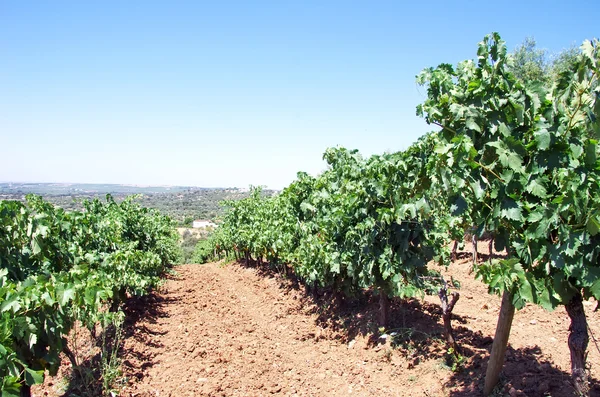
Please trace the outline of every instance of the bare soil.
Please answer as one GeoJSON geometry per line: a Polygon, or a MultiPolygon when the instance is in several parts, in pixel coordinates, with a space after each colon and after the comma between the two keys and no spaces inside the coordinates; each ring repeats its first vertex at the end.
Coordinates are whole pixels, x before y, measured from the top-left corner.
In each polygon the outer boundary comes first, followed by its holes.
{"type": "MultiPolygon", "coordinates": [[[[447,272],[461,282],[460,299],[454,310],[453,323],[464,361],[459,363],[448,360],[442,332],[441,308],[437,296],[391,303],[391,324],[387,331],[388,338],[382,337],[376,322],[378,299],[368,293],[355,299],[336,298],[330,291],[307,292],[303,286],[277,272],[235,264],[182,265],[176,268],[177,275],[167,281],[162,290],[143,299],[130,302],[127,308],[126,337],[121,351],[127,381],[120,396],[261,396],[273,394],[289,396],[481,396],[487,360],[500,306],[500,297],[488,295],[486,287],[469,273],[471,266],[470,254],[462,252],[447,272]]],[[[567,344],[569,320],[563,307],[549,313],[538,307],[528,306],[515,314],[504,373],[497,396],[575,396],[570,380],[570,362],[567,344]]],[[[584,302],[591,333],[588,360],[593,385],[592,396],[600,396],[600,354],[592,336],[600,337],[600,316],[595,312],[596,302],[584,302]]],[[[487,252],[487,243],[481,243],[480,252],[487,252]]]]}

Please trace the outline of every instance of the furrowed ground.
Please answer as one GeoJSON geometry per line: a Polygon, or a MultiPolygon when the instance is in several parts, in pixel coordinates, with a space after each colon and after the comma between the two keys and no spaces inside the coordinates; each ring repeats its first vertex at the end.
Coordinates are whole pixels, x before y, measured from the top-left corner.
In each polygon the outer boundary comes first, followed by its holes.
{"type": "MultiPolygon", "coordinates": [[[[390,339],[381,338],[377,325],[377,297],[368,296],[355,300],[335,300],[326,290],[317,296],[307,293],[303,287],[277,273],[265,272],[263,267],[248,267],[238,264],[185,265],[176,267],[176,275],[171,277],[160,291],[141,300],[130,302],[126,308],[125,340],[120,352],[126,383],[120,392],[120,396],[260,396],[274,394],[288,396],[480,396],[487,361],[500,305],[500,299],[487,293],[486,287],[470,275],[471,260],[466,249],[448,270],[461,284],[460,299],[454,310],[453,325],[465,359],[454,372],[446,360],[442,329],[441,311],[437,297],[393,303],[391,309],[392,323],[388,332],[395,332],[395,345],[391,346],[390,339]]],[[[495,396],[575,396],[570,380],[570,362],[567,341],[569,320],[563,306],[550,314],[539,307],[529,306],[516,313],[502,383],[504,388],[495,396]]],[[[66,362],[58,378],[48,378],[45,385],[34,391],[34,396],[58,396],[64,393],[62,377],[68,377],[69,366],[66,362]]],[[[588,348],[593,386],[592,396],[600,396],[600,353],[592,337],[588,348]]],[[[586,302],[585,306],[591,335],[600,337],[600,321],[595,302],[586,302]]],[[[486,243],[481,243],[480,252],[486,252],[486,243]]]]}
{"type": "MultiPolygon", "coordinates": [[[[129,308],[128,333],[123,352],[128,383],[121,396],[256,396],[270,394],[293,395],[432,396],[460,396],[479,395],[500,304],[499,298],[487,294],[485,286],[469,275],[470,260],[465,253],[451,268],[453,275],[462,282],[461,297],[455,309],[454,326],[466,360],[455,372],[445,360],[439,304],[436,296],[392,306],[393,326],[397,345],[393,347],[383,338],[378,338],[375,297],[329,305],[330,297],[309,295],[299,286],[275,273],[265,274],[261,269],[232,264],[185,265],[176,268],[177,275],[168,281],[161,292],[129,308]]],[[[574,395],[569,379],[569,352],[567,346],[568,317],[562,307],[551,314],[538,307],[529,306],[516,314],[507,357],[503,395],[555,396],[574,395]]],[[[600,395],[598,384],[600,355],[592,338],[588,350],[595,395],[600,395]]],[[[600,337],[600,323],[594,302],[586,305],[591,334],[600,337]]]]}

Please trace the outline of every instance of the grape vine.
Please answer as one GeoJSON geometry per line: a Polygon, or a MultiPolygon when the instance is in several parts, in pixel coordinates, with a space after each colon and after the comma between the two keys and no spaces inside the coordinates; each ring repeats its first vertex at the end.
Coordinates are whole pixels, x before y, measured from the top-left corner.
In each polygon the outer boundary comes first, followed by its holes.
{"type": "Polygon", "coordinates": [[[26,204],[14,201],[0,201],[0,388],[3,396],[30,396],[30,386],[42,382],[46,369],[51,374],[56,373],[60,364],[59,353],[70,354],[66,337],[77,320],[91,328],[111,311],[119,310],[119,304],[129,295],[140,295],[157,285],[163,272],[176,259],[178,236],[170,220],[155,211],[142,208],[130,198],[118,204],[109,195],[105,204],[97,200],[85,202],[85,212],[67,212],[50,204],[35,196],[28,196],[26,204]]]}
{"type": "Polygon", "coordinates": [[[417,114],[440,129],[419,140],[405,151],[363,159],[357,152],[341,148],[329,149],[323,155],[330,167],[316,178],[300,172],[297,180],[276,197],[262,198],[258,190],[247,200],[227,203],[230,209],[215,237],[215,250],[231,252],[247,261],[254,257],[293,271],[308,283],[319,283],[349,294],[369,287],[380,292],[383,310],[388,296],[410,297],[434,290],[427,280],[438,280],[426,266],[432,258],[442,265],[449,264],[448,242],[463,239],[467,231],[475,237],[491,234],[496,251],[508,250],[507,258],[476,266],[476,275],[488,285],[490,293],[503,294],[503,303],[484,391],[489,395],[499,376],[514,311],[531,302],[551,310],[563,304],[572,320],[570,341],[573,381],[581,394],[588,394],[585,354],[588,339],[582,300],[593,297],[600,300],[600,100],[598,40],[584,42],[578,54],[549,79],[524,81],[514,76],[515,65],[499,35],[494,32],[479,43],[476,62],[468,60],[455,66],[444,64],[423,70],[417,77],[418,84],[427,86],[427,100],[417,107],[417,114]]]}

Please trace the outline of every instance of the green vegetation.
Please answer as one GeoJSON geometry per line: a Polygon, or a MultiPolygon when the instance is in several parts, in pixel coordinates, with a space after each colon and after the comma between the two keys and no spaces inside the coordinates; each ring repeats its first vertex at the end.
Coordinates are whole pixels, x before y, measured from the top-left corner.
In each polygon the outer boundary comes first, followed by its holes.
{"type": "Polygon", "coordinates": [[[184,264],[187,263],[205,263],[195,261],[194,254],[196,247],[199,242],[205,240],[199,235],[194,233],[189,229],[185,229],[181,236],[181,256],[179,262],[184,264]]]}
{"type": "Polygon", "coordinates": [[[205,239],[201,240],[195,245],[191,262],[201,264],[206,263],[213,258],[213,245],[211,239],[205,239]]]}
{"type": "Polygon", "coordinates": [[[347,294],[352,294],[366,288],[375,288],[380,295],[381,308],[380,323],[386,325],[388,312],[387,297],[413,297],[432,291],[442,280],[426,266],[433,257],[441,264],[448,263],[448,234],[439,232],[447,229],[448,210],[432,211],[441,207],[439,195],[427,194],[432,183],[427,180],[427,161],[435,146],[434,135],[429,135],[418,141],[409,151],[362,159],[356,152],[343,149],[329,149],[324,156],[329,164],[329,169],[316,178],[303,174],[279,195],[274,197],[260,197],[260,189],[255,189],[250,198],[226,203],[229,209],[213,239],[215,250],[234,254],[248,261],[255,257],[259,263],[264,260],[286,272],[291,265],[296,275],[310,284],[332,287],[347,294]]]}
{"type": "Polygon", "coordinates": [[[158,284],[162,273],[178,258],[177,235],[170,219],[153,210],[143,208],[130,198],[118,203],[109,195],[104,204],[98,200],[82,202],[85,210],[68,212],[49,203],[36,196],[28,196],[26,203],[14,201],[0,201],[0,370],[2,396],[29,396],[31,385],[42,382],[45,370],[55,374],[60,364],[59,353],[65,353],[76,368],[77,360],[69,348],[66,337],[77,320],[94,332],[96,323],[101,323],[105,333],[120,304],[127,296],[143,294],[158,284]]]}
{"type": "MultiPolygon", "coordinates": [[[[455,213],[466,218],[481,231],[488,230],[494,232],[496,249],[508,248],[508,259],[479,267],[476,273],[490,286],[490,292],[506,294],[505,312],[509,313],[529,302],[551,309],[564,304],[572,321],[569,342],[575,386],[584,395],[588,393],[585,359],[588,337],[582,299],[592,297],[600,300],[600,234],[600,171],[598,141],[600,134],[599,68],[598,41],[584,43],[569,67],[552,80],[523,80],[516,78],[504,44],[496,33],[480,42],[477,63],[465,60],[455,68],[446,64],[423,71],[417,80],[428,87],[428,100],[417,110],[428,122],[440,126],[436,156],[432,157],[434,177],[444,182],[446,196],[455,213]]],[[[506,335],[496,335],[495,343],[505,344],[498,351],[502,361],[512,315],[499,320],[499,328],[506,327],[506,335]]],[[[486,387],[488,394],[494,385],[492,380],[486,387]]]]}
{"type": "Polygon", "coordinates": [[[524,83],[535,81],[541,81],[547,83],[557,79],[561,73],[568,71],[572,65],[576,62],[579,51],[577,48],[570,48],[559,53],[553,56],[549,55],[547,51],[537,48],[534,38],[527,38],[522,44],[517,47],[513,53],[508,55],[509,59],[508,66],[516,79],[524,83]]]}
{"type": "MultiPolygon", "coordinates": [[[[133,194],[137,195],[137,199],[142,207],[158,209],[161,213],[175,220],[180,227],[191,227],[194,219],[207,219],[214,220],[222,214],[222,207],[218,204],[224,200],[233,200],[248,197],[248,191],[235,188],[226,188],[164,187],[140,187],[124,185],[54,184],[26,184],[0,183],[0,199],[24,201],[28,193],[40,195],[46,200],[66,210],[83,210],[83,200],[100,199],[109,193],[118,203],[133,194]]],[[[268,195],[273,191],[267,191],[268,195]]]]}
{"type": "MultiPolygon", "coordinates": [[[[528,47],[508,56],[505,44],[495,32],[479,43],[477,62],[465,61],[454,67],[448,64],[426,69],[418,77],[418,83],[427,86],[428,97],[416,112],[441,129],[421,139],[404,152],[362,159],[354,150],[328,149],[324,156],[330,168],[315,179],[303,173],[277,197],[261,198],[257,190],[247,199],[228,203],[224,223],[212,238],[214,250],[250,261],[254,258],[286,271],[291,268],[304,282],[330,286],[348,294],[368,287],[380,291],[383,325],[386,320],[387,296],[408,297],[428,292],[446,284],[426,267],[432,257],[440,264],[448,264],[447,244],[450,238],[462,240],[467,229],[481,237],[485,231],[493,236],[496,250],[508,250],[508,258],[477,267],[476,273],[489,287],[490,292],[505,296],[486,380],[486,394],[490,393],[498,378],[514,311],[529,302],[551,309],[564,304],[571,319],[569,343],[574,383],[582,396],[588,393],[585,359],[588,337],[582,300],[592,297],[600,300],[600,212],[600,101],[598,40],[584,43],[579,51],[565,53],[552,68],[533,68],[544,56],[528,47]]],[[[453,356],[461,358],[451,341],[451,330],[447,329],[453,356]]],[[[456,301],[442,305],[451,309],[456,301]]]]}

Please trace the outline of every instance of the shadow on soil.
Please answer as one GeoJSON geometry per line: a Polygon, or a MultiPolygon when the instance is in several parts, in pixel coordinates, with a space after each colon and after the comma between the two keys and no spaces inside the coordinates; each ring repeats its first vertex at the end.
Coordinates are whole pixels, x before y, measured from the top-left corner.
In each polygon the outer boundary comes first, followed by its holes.
{"type": "MultiPolygon", "coordinates": [[[[83,343],[93,347],[89,349],[89,354],[79,354],[77,368],[73,368],[69,377],[70,380],[62,397],[72,396],[93,397],[103,395],[102,352],[104,344],[104,356],[111,356],[114,351],[116,357],[128,357],[122,363],[122,368],[128,376],[141,379],[144,369],[153,365],[152,357],[141,349],[135,350],[131,349],[127,350],[123,348],[123,340],[132,338],[142,345],[159,347],[163,346],[152,339],[160,334],[141,324],[146,323],[154,324],[160,318],[167,317],[164,307],[175,302],[177,300],[165,298],[155,291],[145,296],[129,298],[123,305],[125,317],[119,334],[113,325],[109,327],[104,336],[104,342],[101,335],[93,337],[89,331],[85,329],[80,334],[86,339],[83,343]],[[118,348],[118,353],[114,350],[118,348]]],[[[117,366],[114,373],[116,382],[122,377],[117,366]]]]}
{"type": "MultiPolygon", "coordinates": [[[[178,299],[168,298],[154,292],[150,294],[136,299],[132,299],[128,301],[124,308],[126,316],[123,328],[124,338],[133,339],[136,344],[160,348],[164,345],[158,341],[165,332],[158,332],[153,330],[144,324],[156,324],[158,319],[168,317],[165,307],[178,301],[178,299]]],[[[148,349],[129,349],[121,348],[119,355],[126,358],[123,362],[124,372],[130,377],[135,377],[138,381],[143,378],[143,374],[146,369],[154,365],[154,360],[148,349]]]]}
{"type": "MultiPolygon", "coordinates": [[[[578,396],[571,381],[570,374],[555,367],[537,346],[515,349],[509,345],[507,352],[502,376],[493,396],[578,396]]],[[[449,395],[454,397],[464,397],[482,395],[483,391],[485,373],[487,366],[488,352],[469,356],[462,369],[454,373],[446,385],[453,388],[449,395]]],[[[600,396],[600,386],[597,379],[590,379],[592,387],[590,396],[600,396]]],[[[463,344],[468,344],[473,342],[464,339],[461,334],[460,339],[463,344]]]]}
{"type": "MultiPolygon", "coordinates": [[[[331,329],[343,343],[349,343],[359,335],[368,339],[369,345],[373,347],[384,345],[400,350],[401,354],[408,358],[408,368],[413,367],[426,360],[437,360],[453,374],[445,385],[448,395],[455,397],[482,396],[487,362],[493,341],[491,337],[465,327],[467,318],[453,314],[452,319],[454,335],[460,347],[461,361],[457,362],[448,352],[445,342],[441,306],[414,299],[403,300],[395,299],[390,300],[390,323],[386,330],[381,330],[376,323],[379,308],[378,297],[370,290],[353,297],[347,297],[328,288],[320,288],[306,285],[288,269],[263,263],[238,261],[238,265],[255,269],[262,277],[277,278],[281,289],[298,291],[303,295],[299,307],[312,307],[311,312],[318,314],[317,325],[331,329]]],[[[577,396],[568,372],[555,368],[538,346],[516,349],[509,345],[502,376],[494,396],[577,396]]],[[[596,379],[590,379],[592,388],[590,396],[600,397],[600,382],[596,379]]],[[[489,256],[479,253],[480,259],[487,260],[489,256]]],[[[459,257],[470,257],[468,253],[459,253],[459,257]]]]}

